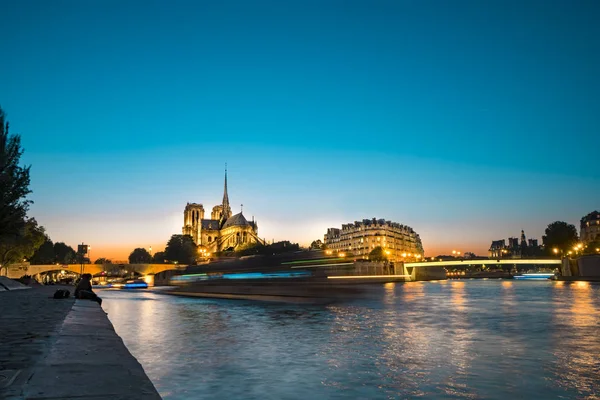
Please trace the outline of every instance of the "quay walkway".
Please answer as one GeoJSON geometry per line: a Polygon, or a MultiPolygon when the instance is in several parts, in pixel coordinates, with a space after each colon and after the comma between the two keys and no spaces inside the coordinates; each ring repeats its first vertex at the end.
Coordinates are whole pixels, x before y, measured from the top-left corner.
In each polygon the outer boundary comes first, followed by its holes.
{"type": "Polygon", "coordinates": [[[0,399],[12,400],[31,399],[41,400],[76,399],[96,400],[109,398],[114,400],[127,399],[162,399],[138,362],[130,353],[115,331],[105,312],[97,303],[85,300],[63,299],[53,299],[52,295],[59,287],[73,291],[74,287],[46,286],[37,286],[27,290],[0,291],[0,399]]]}

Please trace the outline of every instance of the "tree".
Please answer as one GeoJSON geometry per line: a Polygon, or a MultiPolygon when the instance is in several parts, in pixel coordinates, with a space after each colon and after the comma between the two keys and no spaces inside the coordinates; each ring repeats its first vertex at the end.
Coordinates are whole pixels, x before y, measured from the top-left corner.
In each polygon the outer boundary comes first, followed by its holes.
{"type": "Polygon", "coordinates": [[[31,192],[29,188],[30,178],[29,173],[30,167],[19,166],[20,158],[23,152],[19,135],[9,135],[9,124],[2,109],[0,107],[0,266],[7,268],[10,263],[22,262],[24,258],[29,258],[44,241],[45,237],[43,228],[37,225],[36,219],[27,219],[27,212],[31,201],[25,198],[31,192]]]}
{"type": "Polygon", "coordinates": [[[376,261],[376,262],[387,261],[387,258],[382,247],[380,246],[376,246],[369,254],[369,260],[376,261]]]}
{"type": "Polygon", "coordinates": [[[6,267],[11,264],[21,262],[33,256],[35,252],[44,242],[47,238],[43,227],[39,226],[34,218],[31,218],[26,221],[23,227],[22,232],[18,235],[9,235],[5,236],[3,241],[0,245],[0,265],[6,267]]]}
{"type": "Polygon", "coordinates": [[[194,264],[197,257],[197,248],[190,235],[184,235],[176,234],[171,236],[170,240],[169,240],[165,249],[165,259],[171,262],[176,262],[180,264],[194,264]]]}
{"type": "Polygon", "coordinates": [[[22,235],[27,223],[26,217],[30,202],[25,197],[31,192],[29,188],[30,178],[29,173],[31,167],[21,167],[19,163],[22,151],[19,135],[9,135],[9,123],[5,119],[5,114],[0,107],[0,244],[5,246],[12,241],[19,241],[18,237],[22,235]]]}
{"type": "Polygon", "coordinates": [[[323,249],[323,244],[321,240],[319,238],[311,243],[310,248],[311,250],[315,249],[313,250],[323,249]]]}
{"type": "Polygon", "coordinates": [[[148,264],[152,262],[152,257],[148,251],[144,248],[135,248],[129,256],[129,263],[132,264],[148,264]]]}
{"type": "Polygon", "coordinates": [[[54,245],[52,240],[47,236],[44,242],[36,251],[31,258],[29,262],[33,265],[43,265],[54,264],[55,260],[54,245]]]}
{"type": "Polygon", "coordinates": [[[561,221],[557,221],[548,225],[545,231],[545,235],[542,237],[545,248],[548,253],[552,254],[554,247],[565,253],[574,247],[578,241],[577,231],[574,225],[561,221]]]}
{"type": "Polygon", "coordinates": [[[152,262],[156,264],[163,264],[165,260],[165,252],[156,252],[153,256],[152,262]]]}
{"type": "Polygon", "coordinates": [[[235,254],[239,256],[245,256],[249,255],[258,254],[261,250],[262,247],[264,247],[262,244],[254,242],[249,242],[251,243],[245,243],[239,246],[236,251],[235,254]]]}
{"type": "Polygon", "coordinates": [[[77,255],[74,249],[62,242],[58,242],[54,244],[55,262],[61,264],[72,264],[77,262],[77,255]]]}
{"type": "Polygon", "coordinates": [[[112,264],[112,261],[110,259],[104,258],[97,258],[99,259],[95,260],[94,264],[112,264]]]}

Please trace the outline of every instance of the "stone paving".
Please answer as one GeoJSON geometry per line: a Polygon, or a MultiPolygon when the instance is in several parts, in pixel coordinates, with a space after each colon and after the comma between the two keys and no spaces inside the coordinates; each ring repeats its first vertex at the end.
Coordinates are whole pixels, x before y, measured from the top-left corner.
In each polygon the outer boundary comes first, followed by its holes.
{"type": "Polygon", "coordinates": [[[130,399],[153,399],[160,400],[160,396],[138,362],[129,352],[116,332],[102,308],[95,302],[85,300],[63,299],[53,299],[52,295],[58,288],[65,288],[73,292],[73,287],[47,286],[24,290],[0,292],[0,400],[45,399],[130,399]]]}
{"type": "Polygon", "coordinates": [[[26,290],[4,291],[0,292],[0,399],[20,393],[22,388],[27,381],[35,364],[46,354],[50,347],[52,335],[56,333],[73,305],[75,300],[71,298],[58,300],[51,297],[58,288],[65,288],[73,292],[73,287],[49,286],[41,286],[26,290]]]}

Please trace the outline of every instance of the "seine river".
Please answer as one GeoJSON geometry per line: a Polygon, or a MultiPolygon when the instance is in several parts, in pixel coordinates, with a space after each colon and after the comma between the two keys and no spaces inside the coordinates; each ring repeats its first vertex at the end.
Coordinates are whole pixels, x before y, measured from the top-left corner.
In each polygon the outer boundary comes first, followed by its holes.
{"type": "Polygon", "coordinates": [[[578,399],[600,399],[600,285],[587,283],[531,282],[500,280],[467,280],[397,284],[373,286],[370,298],[341,304],[322,306],[307,306],[239,301],[176,298],[151,292],[102,291],[103,307],[130,351],[138,359],[164,399],[578,399]]]}

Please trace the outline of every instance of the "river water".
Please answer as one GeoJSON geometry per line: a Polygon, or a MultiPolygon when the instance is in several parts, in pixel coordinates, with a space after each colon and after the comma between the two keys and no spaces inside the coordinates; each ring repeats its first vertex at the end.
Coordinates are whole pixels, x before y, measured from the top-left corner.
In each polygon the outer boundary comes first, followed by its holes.
{"type": "Polygon", "coordinates": [[[191,299],[167,296],[151,291],[102,291],[103,306],[115,328],[133,355],[138,359],[164,399],[538,399],[600,399],[600,285],[587,283],[533,282],[502,280],[468,280],[458,281],[420,282],[373,286],[370,298],[332,305],[310,306],[227,300],[191,299]]]}

